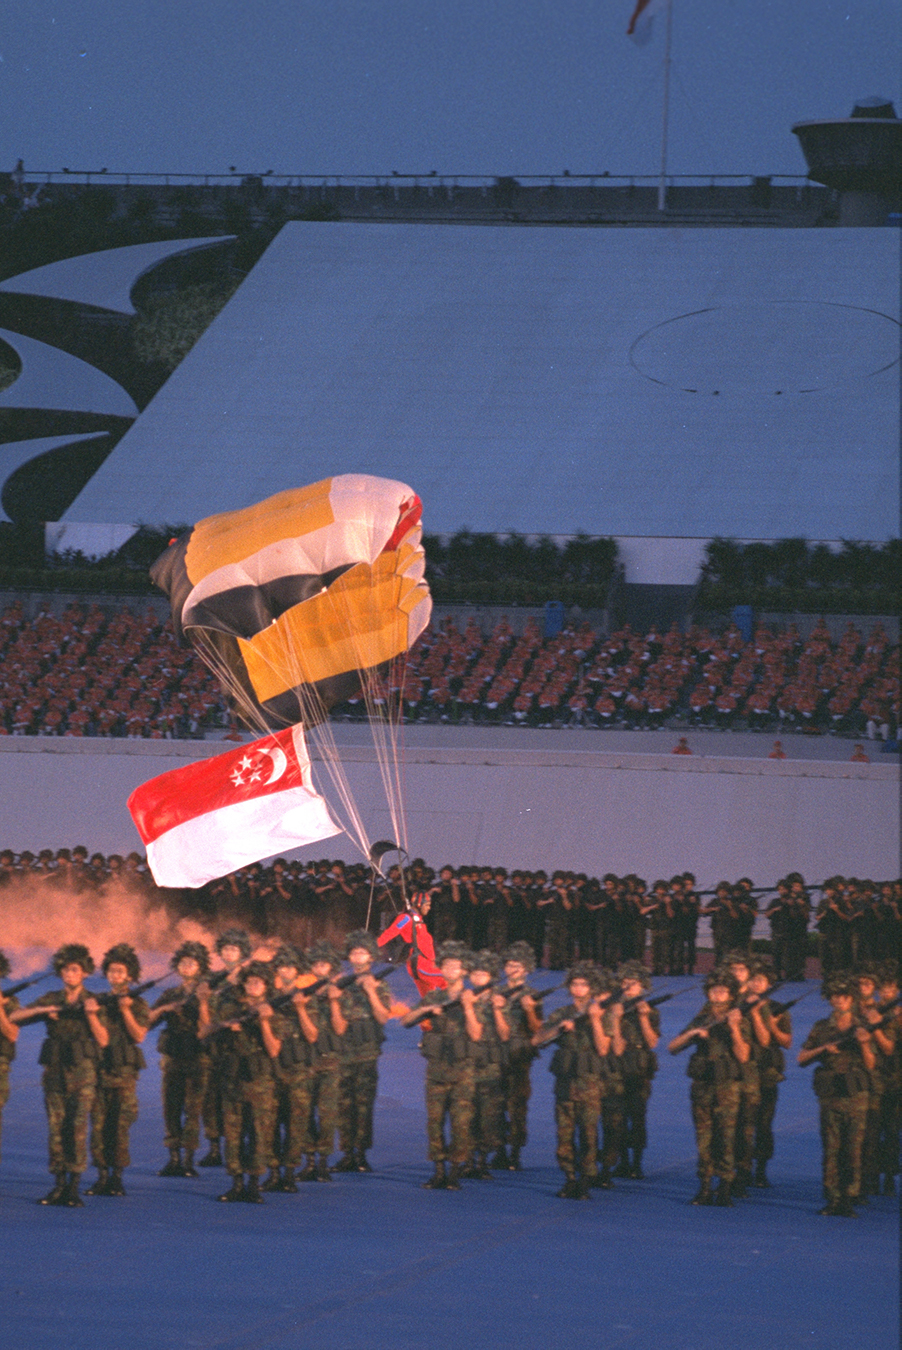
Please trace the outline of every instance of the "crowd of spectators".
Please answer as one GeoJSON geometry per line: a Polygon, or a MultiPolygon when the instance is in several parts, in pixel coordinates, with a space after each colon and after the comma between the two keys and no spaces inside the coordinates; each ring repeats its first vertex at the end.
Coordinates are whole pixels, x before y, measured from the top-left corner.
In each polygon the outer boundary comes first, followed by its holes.
{"type": "Polygon", "coordinates": [[[12,603],[0,615],[0,735],[112,736],[180,739],[201,736],[206,729],[222,725],[227,719],[225,704],[216,681],[190,649],[179,648],[170,628],[152,611],[136,616],[126,607],[109,613],[98,606],[69,605],[60,616],[41,612],[33,621],[25,618],[20,603],[12,603]]]}
{"type": "MultiPolygon", "coordinates": [[[[629,626],[601,635],[584,622],[548,637],[531,617],[518,637],[504,618],[485,636],[472,618],[461,631],[451,618],[424,632],[390,686],[406,721],[639,729],[675,725],[782,732],[804,731],[895,740],[899,721],[899,651],[878,621],[866,637],[851,621],[836,642],[822,620],[804,640],[793,625],[776,632],[761,623],[747,642],[733,624],[719,635],[703,627],[636,633],[629,626]]],[[[0,614],[0,734],[182,738],[202,735],[229,724],[228,710],[217,683],[191,649],[180,648],[158,615],[71,605],[58,617],[46,612],[29,621],[17,603],[0,614]]],[[[362,697],[332,710],[335,718],[364,718],[362,697]]]]}
{"type": "Polygon", "coordinates": [[[378,935],[408,903],[418,907],[435,942],[456,939],[473,949],[502,951],[509,943],[522,940],[533,946],[537,964],[557,971],[585,959],[612,967],[625,960],[646,960],[655,975],[690,975],[698,970],[699,921],[708,920],[715,962],[734,951],[749,953],[758,916],[766,918],[777,979],[804,979],[809,929],[816,931],[824,972],[898,958],[902,936],[902,881],[834,877],[810,885],[795,871],[771,887],[756,887],[748,876],[700,891],[691,871],[648,882],[637,875],[592,877],[568,870],[509,870],[495,866],[442,866],[437,872],[420,859],[389,868],[383,877],[364,864],[277,859],[267,868],[258,862],[192,891],[170,891],[157,888],[140,853],[104,856],[77,845],[73,850],[0,851],[0,909],[19,891],[48,887],[78,896],[119,897],[129,892],[144,905],[166,907],[174,918],[191,918],[213,930],[238,923],[261,937],[287,938],[302,949],[324,938],[341,948],[348,933],[364,927],[378,935]]]}

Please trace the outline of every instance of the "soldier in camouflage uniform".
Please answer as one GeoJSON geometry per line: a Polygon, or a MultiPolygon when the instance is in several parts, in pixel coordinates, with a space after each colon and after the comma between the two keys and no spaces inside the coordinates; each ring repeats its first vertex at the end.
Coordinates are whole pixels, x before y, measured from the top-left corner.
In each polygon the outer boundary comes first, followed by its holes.
{"type": "Polygon", "coordinates": [[[880,1153],[881,1122],[884,1113],[883,1096],[887,1088],[896,1046],[894,1025],[880,1026],[881,1013],[876,1004],[877,978],[876,966],[870,964],[859,969],[856,976],[857,992],[855,1015],[871,1028],[875,1065],[870,1077],[870,1086],[865,1136],[862,1154],[862,1197],[879,1195],[881,1166],[880,1153]]]}
{"type": "Polygon", "coordinates": [[[97,1070],[101,1051],[109,1044],[107,1017],[97,1000],[84,989],[84,978],[94,970],[94,962],[84,945],[72,943],[60,947],[51,960],[63,988],[44,995],[20,1013],[46,1017],[46,1037],[38,1059],[44,1070],[42,1081],[49,1128],[49,1169],[56,1179],[53,1188],[39,1203],[80,1208],[83,1204],[79,1194],[80,1179],[87,1165],[88,1124],[97,1086],[97,1070]]]}
{"type": "Polygon", "coordinates": [[[334,948],[327,942],[320,942],[304,953],[314,980],[329,979],[328,984],[309,996],[300,991],[307,1017],[317,1033],[311,1047],[311,1095],[306,1166],[298,1179],[320,1181],[331,1180],[328,1162],[339,1125],[339,1095],[343,1040],[348,1024],[342,1012],[341,992],[334,981],[340,970],[340,959],[334,948]]]}
{"type": "Polygon", "coordinates": [[[899,1174],[900,1156],[900,1129],[902,1125],[902,1009],[899,1005],[899,985],[898,968],[893,960],[882,962],[878,972],[878,993],[877,1012],[882,1016],[892,1015],[886,1029],[891,1035],[893,1048],[890,1054],[884,1057],[880,1071],[883,1079],[883,1091],[881,1095],[880,1120],[877,1155],[878,1171],[883,1177],[882,1193],[886,1196],[895,1195],[895,1177],[899,1174]]]}
{"type": "Polygon", "coordinates": [[[169,1160],[158,1175],[173,1177],[194,1177],[198,1175],[193,1162],[200,1136],[200,1119],[210,1074],[210,1054],[199,1033],[200,995],[209,996],[204,980],[209,970],[209,951],[202,942],[188,941],[180,945],[171,958],[171,967],[180,976],[181,984],[162,993],[151,1009],[150,1026],[163,1019],[167,1023],[158,1039],[157,1046],[161,1061],[161,1087],[165,1136],[164,1143],[169,1152],[169,1160]]]}
{"type": "Polygon", "coordinates": [[[567,984],[571,1002],[552,1014],[533,1037],[533,1045],[539,1048],[556,1041],[557,1047],[549,1067],[555,1078],[555,1113],[557,1136],[557,1160],[566,1179],[558,1194],[559,1198],[586,1199],[597,1175],[597,1135],[602,1106],[603,1086],[602,1081],[603,1061],[611,1049],[611,1039],[604,1029],[602,1012],[598,1002],[599,984],[595,970],[589,963],[574,965],[568,973],[567,984]]]}
{"type": "Polygon", "coordinates": [[[625,1048],[619,1062],[623,1086],[622,1129],[618,1144],[618,1162],[613,1171],[614,1176],[638,1179],[643,1177],[641,1162],[647,1143],[646,1113],[654,1075],[658,1066],[655,1052],[660,1036],[660,1014],[643,1000],[643,994],[651,987],[648,972],[641,962],[623,962],[617,971],[621,997],[612,1008],[612,1017],[617,1020],[625,1048]]]}
{"type": "Polygon", "coordinates": [[[375,939],[364,929],[349,934],[346,943],[346,955],[357,978],[342,994],[340,1009],[347,1028],[342,1041],[342,1060],[339,1090],[339,1141],[343,1156],[332,1170],[342,1172],[356,1171],[366,1173],[372,1170],[365,1156],[373,1141],[373,1116],[378,1084],[378,1061],[384,1036],[384,1026],[391,1016],[392,997],[386,984],[372,975],[372,964],[379,951],[375,939]]]}
{"type": "Polygon", "coordinates": [[[837,971],[823,983],[822,992],[833,1008],[830,1016],[815,1023],[798,1055],[798,1064],[804,1066],[816,1060],[820,1061],[814,1073],[814,1090],[819,1100],[823,1185],[826,1204],[820,1213],[830,1216],[855,1217],[854,1203],[861,1194],[861,1171],[871,1074],[876,1064],[872,1038],[866,1027],[855,1019],[854,1009],[857,986],[853,977],[837,971]]]}
{"type": "MultiPolygon", "coordinates": [[[[15,1044],[18,1038],[20,1028],[9,1018],[19,1006],[19,1001],[15,995],[4,996],[0,993],[0,1129],[2,1129],[2,1113],[9,1096],[9,1075],[10,1065],[15,1056],[15,1044]]],[[[9,962],[4,952],[0,951],[0,978],[8,977],[10,969],[9,962]]]]}
{"type": "MultiPolygon", "coordinates": [[[[232,1180],[231,1188],[217,1198],[225,1202],[263,1203],[259,1179],[278,1164],[273,1149],[277,1114],[275,1068],[287,1031],[286,1018],[272,1008],[269,999],[272,995],[271,973],[266,962],[252,961],[241,970],[236,983],[240,1005],[229,1004],[228,1022],[211,1024],[209,1030],[219,1038],[220,1046],[217,1055],[222,1101],[223,1132],[225,1143],[225,1166],[232,1180]]],[[[201,1028],[206,1017],[201,1003],[201,1028]]]]}
{"type": "Polygon", "coordinates": [[[527,983],[527,976],[535,969],[535,956],[531,943],[521,939],[505,949],[502,957],[507,985],[505,997],[505,1017],[510,1029],[502,1072],[502,1094],[505,1117],[505,1147],[500,1147],[490,1165],[497,1169],[520,1170],[520,1153],[527,1140],[527,1113],[531,1091],[530,1070],[537,1053],[531,1041],[543,1022],[541,1001],[527,983]]]}
{"type": "Polygon", "coordinates": [[[492,950],[484,949],[474,955],[469,981],[477,996],[474,1009],[482,1027],[482,1037],[474,1049],[474,1086],[471,1158],[462,1175],[469,1178],[483,1180],[492,1179],[487,1156],[502,1149],[504,1136],[504,1104],[502,1079],[511,1029],[506,1016],[506,999],[493,989],[500,969],[500,958],[492,950]]]}
{"type": "Polygon", "coordinates": [[[759,1100],[755,1116],[752,1154],[755,1168],[752,1185],[760,1189],[769,1188],[766,1169],[774,1151],[773,1124],[777,1102],[778,1085],[784,1078],[785,1059],[784,1052],[791,1045],[792,1035],[791,1019],[787,1009],[768,996],[768,991],[773,981],[772,967],[768,959],[753,957],[749,963],[748,998],[757,1000],[757,1018],[755,1006],[751,1010],[751,1022],[754,1032],[752,1047],[759,1075],[759,1100]]]}
{"type": "Polygon", "coordinates": [[[402,1020],[403,1025],[411,1026],[428,1017],[423,1030],[420,1049],[427,1061],[426,1092],[428,1155],[434,1164],[434,1173],[424,1188],[435,1190],[459,1190],[461,1176],[471,1154],[473,1110],[476,1077],[475,1048],[482,1039],[484,1028],[475,1008],[476,993],[464,985],[465,976],[472,967],[473,955],[461,942],[450,941],[439,945],[437,960],[446,988],[430,990],[402,1020]],[[444,1133],[446,1118],[449,1124],[449,1140],[444,1133]]]}
{"type": "MultiPolygon", "coordinates": [[[[224,1020],[232,1006],[240,1002],[237,985],[240,973],[251,957],[251,943],[244,929],[230,928],[217,937],[215,951],[223,962],[224,968],[211,976],[208,982],[211,993],[211,1016],[213,1020],[224,1020]]],[[[209,1145],[208,1153],[198,1163],[202,1168],[222,1166],[220,1139],[223,1132],[222,1119],[222,1093],[216,1056],[217,1043],[215,1039],[206,1047],[211,1060],[202,1113],[204,1133],[209,1145]]]]}
{"type": "Polygon", "coordinates": [[[735,1171],[732,1193],[734,1198],[744,1198],[752,1181],[756,1126],[761,1106],[761,1083],[759,1062],[764,1049],[770,1045],[770,1031],[765,1023],[762,1005],[756,997],[749,998],[748,982],[750,975],[749,959],[743,951],[735,950],[727,955],[724,964],[734,977],[738,987],[737,999],[741,1011],[748,1020],[751,1033],[749,1059],[742,1067],[739,1117],[737,1123],[734,1163],[735,1171]]]}
{"type": "Polygon", "coordinates": [[[138,1115],[137,1079],[139,1073],[146,1065],[140,1046],[146,1035],[150,1020],[150,1011],[144,998],[130,996],[129,985],[140,979],[140,964],[134,948],[125,942],[112,947],[103,957],[102,968],[112,992],[101,1000],[108,1021],[109,1043],[101,1053],[97,1091],[91,1113],[91,1157],[98,1171],[97,1181],[85,1192],[92,1195],[125,1196],[121,1173],[130,1163],[129,1132],[138,1115]]]}
{"type": "Polygon", "coordinates": [[[697,1144],[699,1189],[692,1201],[695,1205],[732,1206],[736,1130],[741,1102],[743,1067],[750,1058],[751,1028],[737,1006],[738,985],[730,970],[714,968],[705,981],[706,1003],[685,1029],[671,1041],[668,1048],[671,1054],[677,1054],[691,1044],[695,1047],[686,1072],[692,1080],[690,1097],[697,1144]],[[716,1193],[711,1189],[714,1176],[720,1179],[716,1193]]]}

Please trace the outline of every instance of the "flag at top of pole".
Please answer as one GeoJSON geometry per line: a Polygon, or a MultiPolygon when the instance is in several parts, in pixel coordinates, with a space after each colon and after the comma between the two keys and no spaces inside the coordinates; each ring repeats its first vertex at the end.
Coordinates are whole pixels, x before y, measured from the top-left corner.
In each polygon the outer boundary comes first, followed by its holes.
{"type": "Polygon", "coordinates": [[[637,0],[626,34],[631,37],[637,45],[645,45],[651,40],[655,15],[664,11],[669,4],[671,0],[637,0]]]}

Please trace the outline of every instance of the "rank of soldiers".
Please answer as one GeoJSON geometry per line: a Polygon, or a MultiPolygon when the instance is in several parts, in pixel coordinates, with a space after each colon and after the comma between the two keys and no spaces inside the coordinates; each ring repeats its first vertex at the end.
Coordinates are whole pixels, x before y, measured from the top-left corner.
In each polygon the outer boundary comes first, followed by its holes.
{"type": "MultiPolygon", "coordinates": [[[[528,941],[516,941],[499,954],[451,939],[439,944],[435,959],[445,987],[427,988],[413,1008],[396,1000],[386,979],[398,964],[376,965],[381,949],[366,929],[349,933],[342,956],[325,940],[300,952],[287,944],[255,953],[244,930],[228,929],[216,939],[217,971],[204,942],[184,941],[172,955],[169,975],[142,983],[139,956],[127,942],[114,945],[101,958],[107,992],[85,988],[96,967],[89,950],[76,942],[55,951],[50,969],[4,990],[0,1002],[0,1112],[9,1094],[9,1069],[22,1023],[41,1019],[47,1031],[40,1053],[52,1186],[40,1204],[79,1208],[89,1159],[97,1173],[83,1194],[122,1198],[146,1035],[158,1023],[166,1159],[160,1177],[197,1177],[199,1168],[224,1166],[229,1178],[221,1202],[262,1203],[264,1192],[298,1192],[300,1182],[330,1182],[334,1173],[369,1173],[381,1046],[390,1018],[417,1030],[425,1071],[429,1190],[459,1190],[462,1180],[489,1180],[495,1171],[519,1171],[526,1138],[531,1066],[542,1048],[553,1045],[554,1107],[562,1199],[582,1200],[622,1178],[643,1179],[647,1108],[658,1063],[660,1005],[699,986],[655,995],[644,963],[626,959],[614,971],[579,961],[555,988],[534,987],[535,953],[528,941]],[[17,995],[55,975],[58,987],[21,1006],[17,995]],[[567,1002],[544,1017],[543,999],[565,987],[567,1002]],[[151,1003],[143,996],[167,980],[151,1003]]],[[[704,1004],[667,1047],[673,1056],[689,1049],[690,1106],[697,1142],[698,1206],[730,1207],[751,1188],[769,1188],[777,1093],[792,1040],[790,1008],[804,996],[780,1002],[769,959],[733,950],[704,979],[704,1004]]],[[[902,1017],[897,966],[889,961],[852,972],[830,971],[821,988],[832,1012],[814,1024],[798,1055],[799,1065],[813,1064],[823,1150],[824,1215],[847,1217],[872,1194],[895,1194],[902,1098],[902,1017]]],[[[9,962],[0,951],[0,976],[9,976],[9,962]]]]}

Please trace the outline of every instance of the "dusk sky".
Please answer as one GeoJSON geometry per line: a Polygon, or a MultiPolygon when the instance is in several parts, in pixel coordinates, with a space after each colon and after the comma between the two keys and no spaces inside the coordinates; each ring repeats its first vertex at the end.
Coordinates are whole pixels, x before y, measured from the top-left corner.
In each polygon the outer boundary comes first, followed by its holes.
{"type": "MultiPolygon", "coordinates": [[[[255,5],[226,0],[31,0],[8,10],[0,35],[3,143],[0,166],[22,157],[32,172],[107,168],[112,172],[258,172],[332,174],[442,173],[461,174],[657,173],[659,162],[664,20],[659,17],[651,44],[639,48],[624,35],[634,0],[260,0],[255,5]]],[[[804,160],[789,127],[794,121],[847,116],[856,98],[883,94],[900,106],[900,2],[889,0],[674,0],[674,56],[669,169],[681,174],[804,174],[804,160]]]]}

